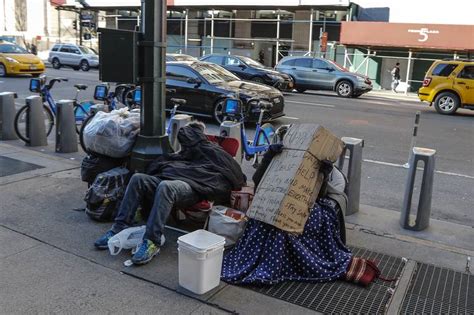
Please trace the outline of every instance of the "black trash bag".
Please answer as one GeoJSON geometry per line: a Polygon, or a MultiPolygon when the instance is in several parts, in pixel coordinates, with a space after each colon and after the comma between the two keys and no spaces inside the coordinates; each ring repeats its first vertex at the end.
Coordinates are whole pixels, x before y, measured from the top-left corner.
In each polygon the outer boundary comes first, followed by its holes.
{"type": "Polygon", "coordinates": [[[130,177],[130,171],[127,169],[122,167],[118,167],[99,174],[94,181],[88,190],[84,199],[87,205],[85,211],[88,216],[94,220],[103,222],[112,221],[116,216],[118,207],[122,199],[130,177]]]}
{"type": "Polygon", "coordinates": [[[89,154],[82,160],[81,167],[81,177],[82,181],[86,182],[90,185],[93,183],[98,174],[102,173],[117,167],[122,166],[126,163],[126,159],[117,159],[95,154],[89,154]]]}

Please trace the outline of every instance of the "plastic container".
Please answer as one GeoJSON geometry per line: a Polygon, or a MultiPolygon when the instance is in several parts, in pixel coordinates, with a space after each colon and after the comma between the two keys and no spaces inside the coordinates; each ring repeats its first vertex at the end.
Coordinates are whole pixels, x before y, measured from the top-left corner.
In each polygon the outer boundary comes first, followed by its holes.
{"type": "Polygon", "coordinates": [[[179,266],[179,284],[184,288],[196,294],[203,294],[211,290],[219,285],[223,256],[225,242],[225,238],[210,232],[201,229],[185,235],[178,238],[179,266]]]}

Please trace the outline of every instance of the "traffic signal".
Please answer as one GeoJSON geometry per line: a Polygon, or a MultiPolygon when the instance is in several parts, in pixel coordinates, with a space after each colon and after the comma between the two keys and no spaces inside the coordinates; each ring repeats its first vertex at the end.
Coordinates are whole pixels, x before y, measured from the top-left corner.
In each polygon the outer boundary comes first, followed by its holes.
{"type": "Polygon", "coordinates": [[[83,37],[85,41],[86,40],[91,40],[91,36],[92,37],[90,33],[84,33],[83,37]]]}
{"type": "Polygon", "coordinates": [[[77,30],[77,20],[73,20],[73,29],[76,30],[77,30]]]}

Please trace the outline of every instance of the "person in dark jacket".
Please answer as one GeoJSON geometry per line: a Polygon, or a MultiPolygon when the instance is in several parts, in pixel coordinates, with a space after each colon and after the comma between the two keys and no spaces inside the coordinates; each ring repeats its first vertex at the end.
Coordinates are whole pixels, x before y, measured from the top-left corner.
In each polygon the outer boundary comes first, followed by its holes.
{"type": "Polygon", "coordinates": [[[239,190],[245,184],[246,179],[238,163],[225,151],[219,145],[209,142],[204,133],[204,124],[196,121],[180,129],[178,133],[178,140],[181,146],[180,152],[160,157],[150,164],[145,174],[134,174],[128,185],[114,224],[109,230],[93,244],[99,249],[107,249],[107,242],[115,234],[133,225],[138,206],[149,210],[145,233],[142,244],[132,258],[133,264],[145,264],[160,252],[161,238],[167,218],[174,207],[184,208],[192,206],[201,200],[228,201],[231,190],[239,190]]]}

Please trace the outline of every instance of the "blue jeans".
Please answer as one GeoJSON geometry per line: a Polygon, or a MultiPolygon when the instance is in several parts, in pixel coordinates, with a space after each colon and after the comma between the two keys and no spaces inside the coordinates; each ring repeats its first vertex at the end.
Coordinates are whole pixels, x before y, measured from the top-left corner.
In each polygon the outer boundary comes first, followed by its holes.
{"type": "Polygon", "coordinates": [[[159,246],[162,233],[167,219],[173,207],[186,208],[191,206],[200,201],[198,194],[194,192],[190,185],[183,181],[177,180],[162,180],[156,177],[144,174],[134,174],[131,178],[129,183],[126,189],[124,197],[121,203],[112,229],[115,234],[133,225],[136,212],[140,205],[144,211],[149,209],[149,211],[144,238],[150,240],[159,246]]]}

